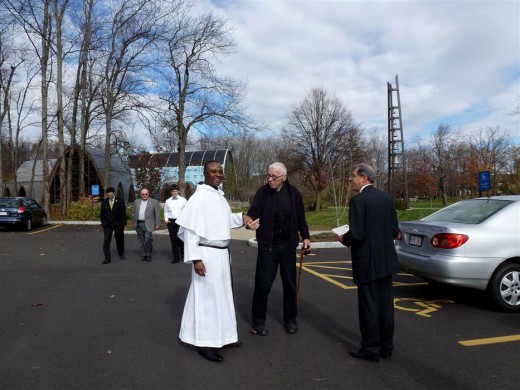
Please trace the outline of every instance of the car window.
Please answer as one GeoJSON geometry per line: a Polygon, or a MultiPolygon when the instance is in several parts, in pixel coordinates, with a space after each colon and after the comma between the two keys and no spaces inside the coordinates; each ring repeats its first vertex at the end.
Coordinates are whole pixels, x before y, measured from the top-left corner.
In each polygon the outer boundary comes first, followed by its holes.
{"type": "Polygon", "coordinates": [[[0,199],[0,207],[7,208],[15,208],[19,207],[19,201],[18,199],[14,199],[2,198],[4,199],[0,199]]]}
{"type": "Polygon", "coordinates": [[[432,215],[423,218],[424,221],[453,222],[457,223],[478,224],[484,221],[497,212],[513,202],[514,201],[482,199],[475,199],[471,200],[460,202],[440,210],[432,215]]]}

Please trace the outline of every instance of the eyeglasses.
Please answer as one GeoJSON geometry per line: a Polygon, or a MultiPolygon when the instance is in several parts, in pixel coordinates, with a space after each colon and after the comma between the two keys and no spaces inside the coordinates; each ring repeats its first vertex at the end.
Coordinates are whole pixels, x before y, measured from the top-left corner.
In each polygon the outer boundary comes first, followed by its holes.
{"type": "Polygon", "coordinates": [[[271,180],[275,181],[284,176],[286,175],[281,175],[277,176],[275,175],[271,175],[267,174],[266,177],[267,180],[271,180]]]}
{"type": "Polygon", "coordinates": [[[141,193],[141,196],[147,196],[150,194],[146,193],[141,193]]]}

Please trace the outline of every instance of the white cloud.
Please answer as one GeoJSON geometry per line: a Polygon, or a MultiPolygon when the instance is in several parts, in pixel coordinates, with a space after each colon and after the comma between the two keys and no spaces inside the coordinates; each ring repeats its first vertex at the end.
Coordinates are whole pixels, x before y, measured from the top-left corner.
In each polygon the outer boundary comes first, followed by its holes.
{"type": "Polygon", "coordinates": [[[369,128],[375,127],[386,133],[387,103],[386,82],[395,84],[394,75],[399,74],[400,90],[405,137],[410,139],[417,133],[428,135],[442,122],[474,132],[480,127],[497,126],[510,132],[520,142],[519,117],[509,115],[519,105],[520,25],[520,4],[516,1],[485,0],[479,1],[397,1],[296,1],[284,0],[218,1],[199,2],[201,9],[213,9],[230,19],[237,45],[236,53],[222,60],[222,71],[248,83],[247,106],[256,120],[269,122],[274,130],[287,124],[286,117],[292,106],[298,102],[315,86],[323,87],[340,98],[351,109],[355,119],[369,128]]]}

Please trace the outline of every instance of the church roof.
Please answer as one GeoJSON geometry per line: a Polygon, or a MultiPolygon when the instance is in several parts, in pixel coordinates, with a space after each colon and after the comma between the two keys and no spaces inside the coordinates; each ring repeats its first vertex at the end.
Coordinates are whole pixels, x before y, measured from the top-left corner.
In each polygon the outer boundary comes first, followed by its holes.
{"type": "MultiPolygon", "coordinates": [[[[196,151],[185,152],[185,162],[186,166],[202,166],[206,161],[215,160],[224,166],[227,158],[231,158],[231,155],[227,149],[222,149],[220,150],[196,151]]],[[[179,164],[178,153],[155,153],[149,155],[149,159],[148,164],[163,167],[178,167],[179,164]]],[[[129,156],[130,167],[134,168],[139,165],[139,161],[147,155],[140,154],[129,156]]]]}

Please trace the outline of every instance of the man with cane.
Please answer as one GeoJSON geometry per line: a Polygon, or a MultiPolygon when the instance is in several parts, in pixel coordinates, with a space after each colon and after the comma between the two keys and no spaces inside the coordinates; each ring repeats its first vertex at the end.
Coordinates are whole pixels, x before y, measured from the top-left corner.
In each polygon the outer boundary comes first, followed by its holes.
{"type": "Polygon", "coordinates": [[[269,166],[266,177],[267,183],[259,188],[247,213],[253,220],[260,219],[261,223],[256,233],[258,248],[255,283],[252,306],[252,326],[251,333],[262,336],[267,336],[266,319],[268,297],[277,273],[279,265],[283,288],[283,307],[285,331],[290,334],[296,333],[298,329],[296,320],[297,314],[296,269],[296,249],[299,243],[299,234],[303,239],[302,251],[307,253],[310,249],[310,236],[308,226],[305,219],[305,211],[302,197],[298,189],[290,184],[287,179],[287,170],[284,164],[276,162],[269,166]]]}

